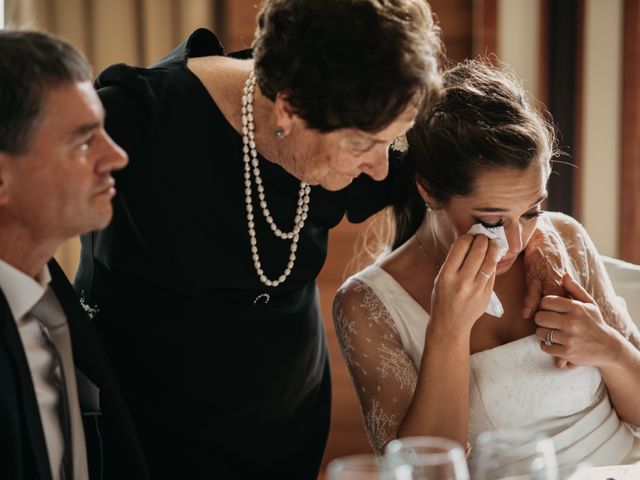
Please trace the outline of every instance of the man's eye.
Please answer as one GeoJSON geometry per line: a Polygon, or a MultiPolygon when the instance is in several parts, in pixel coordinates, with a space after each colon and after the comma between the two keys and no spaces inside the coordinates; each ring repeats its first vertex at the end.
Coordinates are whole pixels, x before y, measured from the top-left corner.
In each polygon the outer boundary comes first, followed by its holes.
{"type": "Polygon", "coordinates": [[[93,136],[89,138],[82,143],[81,143],[79,147],[80,151],[85,152],[87,152],[89,149],[93,141],[94,137],[93,136]]]}

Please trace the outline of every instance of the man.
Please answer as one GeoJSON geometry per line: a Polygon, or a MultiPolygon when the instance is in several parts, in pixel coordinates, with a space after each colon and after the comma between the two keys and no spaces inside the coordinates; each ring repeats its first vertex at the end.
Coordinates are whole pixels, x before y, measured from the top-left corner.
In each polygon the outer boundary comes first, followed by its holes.
{"type": "Polygon", "coordinates": [[[30,31],[0,31],[0,446],[0,478],[14,480],[84,480],[88,478],[121,479],[148,477],[136,436],[98,338],[73,289],[52,256],[62,242],[77,235],[106,227],[112,216],[111,200],[116,193],[111,172],[126,166],[127,156],[109,137],[103,128],[104,110],[91,82],[92,74],[84,58],[66,42],[47,34],[30,31]]]}

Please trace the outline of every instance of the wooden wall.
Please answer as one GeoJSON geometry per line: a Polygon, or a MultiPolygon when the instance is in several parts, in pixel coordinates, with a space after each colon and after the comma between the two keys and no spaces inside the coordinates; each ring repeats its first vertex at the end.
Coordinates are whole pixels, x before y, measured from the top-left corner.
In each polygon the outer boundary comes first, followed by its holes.
{"type": "Polygon", "coordinates": [[[622,144],[620,178],[621,185],[620,212],[620,256],[625,260],[636,263],[640,263],[640,190],[638,186],[640,182],[640,0],[625,0],[624,5],[623,58],[623,88],[622,111],[622,127],[621,136],[622,144]]]}

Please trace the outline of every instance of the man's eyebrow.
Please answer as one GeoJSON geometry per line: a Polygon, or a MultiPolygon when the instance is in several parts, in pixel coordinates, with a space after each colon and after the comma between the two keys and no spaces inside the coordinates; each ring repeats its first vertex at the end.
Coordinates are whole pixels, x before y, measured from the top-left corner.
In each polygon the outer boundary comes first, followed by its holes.
{"type": "Polygon", "coordinates": [[[98,121],[90,122],[82,125],[72,131],[70,135],[73,138],[83,136],[96,129],[100,128],[102,122],[98,121]]]}
{"type": "MultiPolygon", "coordinates": [[[[491,207],[471,207],[474,211],[490,213],[503,213],[508,211],[508,209],[491,207]]],[[[530,208],[545,200],[547,198],[548,194],[546,193],[542,195],[537,199],[537,200],[530,205],[530,208]]]]}

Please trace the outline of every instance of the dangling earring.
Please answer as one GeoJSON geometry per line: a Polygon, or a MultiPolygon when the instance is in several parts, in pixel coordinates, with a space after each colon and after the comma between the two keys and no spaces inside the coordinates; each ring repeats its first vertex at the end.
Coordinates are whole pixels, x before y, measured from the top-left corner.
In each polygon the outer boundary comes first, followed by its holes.
{"type": "Polygon", "coordinates": [[[427,202],[425,202],[425,206],[426,212],[427,214],[431,212],[432,209],[429,203],[427,202]]]}
{"type": "Polygon", "coordinates": [[[281,127],[277,127],[274,132],[275,137],[279,139],[282,139],[285,135],[285,130],[281,127]]]}

